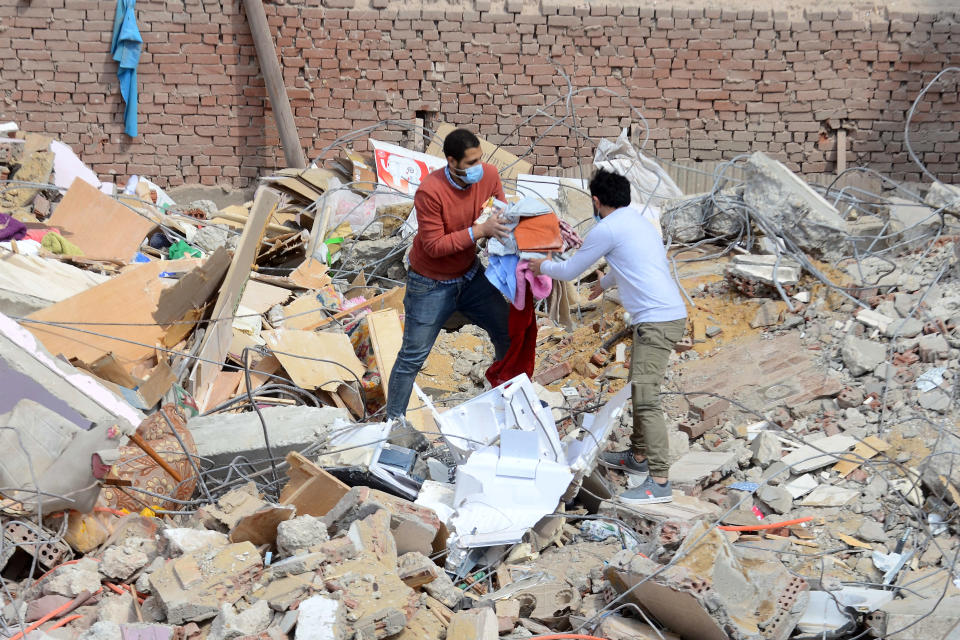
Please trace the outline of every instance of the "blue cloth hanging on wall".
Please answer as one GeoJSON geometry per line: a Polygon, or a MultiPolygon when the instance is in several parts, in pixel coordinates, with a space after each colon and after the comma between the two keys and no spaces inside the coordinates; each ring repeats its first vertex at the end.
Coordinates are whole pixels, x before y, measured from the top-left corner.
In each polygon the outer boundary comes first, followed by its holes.
{"type": "Polygon", "coordinates": [[[113,29],[111,52],[113,59],[118,62],[118,77],[122,96],[126,105],[124,115],[125,133],[131,137],[137,137],[137,115],[138,99],[136,70],[139,62],[143,41],[136,23],[135,0],[118,0],[113,29]]]}

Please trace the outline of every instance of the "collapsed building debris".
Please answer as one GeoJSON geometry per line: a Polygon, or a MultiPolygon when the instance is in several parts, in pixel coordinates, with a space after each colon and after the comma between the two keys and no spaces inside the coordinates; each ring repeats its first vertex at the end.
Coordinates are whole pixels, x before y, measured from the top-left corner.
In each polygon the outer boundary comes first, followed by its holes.
{"type": "MultiPolygon", "coordinates": [[[[616,638],[785,640],[789,637],[947,638],[954,634],[960,500],[956,424],[960,363],[957,186],[941,184],[881,193],[811,185],[774,159],[758,152],[717,169],[710,193],[684,196],[666,168],[621,137],[595,145],[594,166],[620,170],[669,246],[670,267],[689,304],[688,338],[671,355],[663,402],[669,419],[672,502],[634,506],[617,499],[638,478],[597,464],[601,450],[626,448],[632,419],[629,377],[630,321],[614,291],[589,300],[590,275],[538,303],[534,372],[491,387],[485,376],[494,356],[478,328],[458,319],[443,331],[417,380],[405,421],[384,421],[384,406],[403,331],[405,258],[418,222],[411,198],[424,171],[445,166],[437,137],[417,127],[425,154],[375,139],[381,124],[342,138],[308,167],[265,175],[251,201],[221,207],[208,200],[178,203],[151,181],[139,177],[115,196],[66,146],[25,136],[27,155],[0,156],[9,178],[0,189],[0,213],[20,223],[0,254],[0,382],[15,393],[0,395],[0,519],[0,636],[14,640],[39,633],[86,640],[288,638],[308,640],[520,638],[566,631],[616,638]],[[369,137],[373,158],[350,146],[369,137]]],[[[501,167],[509,201],[530,197],[571,227],[589,233],[591,201],[580,178],[530,175],[532,165],[483,139],[484,153],[501,167]]]]}

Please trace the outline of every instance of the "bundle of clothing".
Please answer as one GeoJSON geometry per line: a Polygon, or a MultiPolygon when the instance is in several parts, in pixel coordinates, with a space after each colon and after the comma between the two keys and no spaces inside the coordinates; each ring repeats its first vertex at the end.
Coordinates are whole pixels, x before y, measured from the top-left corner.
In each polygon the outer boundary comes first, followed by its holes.
{"type": "Polygon", "coordinates": [[[581,247],[582,240],[575,230],[547,207],[543,201],[532,197],[527,197],[509,206],[491,197],[484,209],[484,213],[499,216],[511,232],[503,239],[492,238],[487,245],[489,260],[486,277],[511,303],[508,328],[511,341],[510,347],[504,358],[493,363],[484,374],[492,386],[498,386],[523,372],[532,377],[535,364],[537,325],[535,313],[535,300],[543,300],[551,294],[553,283],[551,277],[533,274],[529,266],[529,259],[544,257],[554,252],[560,253],[581,247]]]}

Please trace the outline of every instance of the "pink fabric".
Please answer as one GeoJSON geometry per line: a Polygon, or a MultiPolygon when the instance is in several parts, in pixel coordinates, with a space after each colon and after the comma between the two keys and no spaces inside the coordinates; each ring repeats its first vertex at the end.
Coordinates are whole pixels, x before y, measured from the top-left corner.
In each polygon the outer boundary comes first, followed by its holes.
{"type": "Polygon", "coordinates": [[[42,238],[49,233],[55,233],[60,234],[60,230],[53,228],[46,228],[44,229],[28,229],[26,233],[26,238],[41,242],[42,238]]]}
{"type": "Polygon", "coordinates": [[[552,280],[549,276],[541,275],[537,276],[533,274],[529,267],[529,260],[520,260],[517,265],[516,274],[516,296],[513,302],[513,306],[519,310],[523,310],[525,305],[527,285],[529,283],[533,297],[537,299],[544,299],[550,295],[552,288],[552,280]]]}

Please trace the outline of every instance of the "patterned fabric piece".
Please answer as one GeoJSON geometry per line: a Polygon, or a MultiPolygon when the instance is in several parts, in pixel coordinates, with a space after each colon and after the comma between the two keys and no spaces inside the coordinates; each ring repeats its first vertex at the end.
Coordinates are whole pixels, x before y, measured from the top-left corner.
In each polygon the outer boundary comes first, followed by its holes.
{"type": "MultiPolygon", "coordinates": [[[[143,421],[136,431],[156,452],[178,472],[184,480],[180,485],[151,458],[132,442],[119,448],[120,456],[107,476],[107,479],[129,480],[134,487],[179,500],[189,500],[198,484],[189,461],[163,416],[165,414],[183,441],[191,455],[196,455],[196,448],[191,434],[186,425],[186,415],[184,409],[177,405],[167,404],[143,421]]],[[[146,507],[167,510],[178,510],[182,505],[140,492],[110,485],[105,485],[98,498],[104,507],[139,512],[146,507]]]]}

